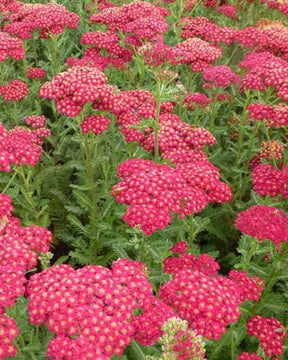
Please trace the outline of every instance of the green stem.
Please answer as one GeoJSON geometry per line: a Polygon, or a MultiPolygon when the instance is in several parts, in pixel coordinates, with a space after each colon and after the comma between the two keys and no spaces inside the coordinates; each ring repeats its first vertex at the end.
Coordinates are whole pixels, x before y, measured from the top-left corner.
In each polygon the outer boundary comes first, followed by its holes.
{"type": "Polygon", "coordinates": [[[25,173],[23,169],[23,166],[20,166],[18,169],[17,173],[19,174],[23,181],[24,185],[24,187],[26,191],[22,191],[22,193],[27,201],[31,207],[35,210],[36,206],[34,203],[33,198],[32,200],[31,194],[29,182],[29,177],[25,175],[25,173]]]}
{"type": "Polygon", "coordinates": [[[242,267],[242,269],[246,271],[249,268],[252,258],[255,254],[257,250],[258,246],[258,240],[256,238],[252,237],[251,239],[252,243],[252,246],[250,248],[247,259],[246,260],[242,267]]]}
{"type": "Polygon", "coordinates": [[[258,120],[254,128],[254,130],[252,135],[252,139],[251,137],[248,150],[247,158],[246,169],[244,170],[248,171],[250,158],[252,153],[253,148],[255,139],[259,128],[261,124],[260,120],[259,122],[258,120]]]}
{"type": "Polygon", "coordinates": [[[188,248],[189,246],[189,251],[193,251],[193,245],[195,236],[194,219],[192,214],[191,216],[189,216],[187,220],[188,220],[189,224],[188,226],[189,232],[189,241],[188,248]]]}
{"type": "Polygon", "coordinates": [[[146,235],[143,234],[141,241],[141,242],[140,252],[139,261],[143,263],[144,262],[145,252],[145,240],[147,239],[146,235]]]}
{"type": "MultiPolygon", "coordinates": [[[[96,222],[98,211],[98,200],[96,190],[95,188],[94,169],[92,161],[92,154],[90,141],[89,136],[91,134],[83,134],[81,130],[80,124],[85,116],[83,112],[77,119],[78,121],[78,129],[79,135],[81,139],[81,146],[83,150],[83,155],[85,163],[86,176],[85,177],[86,183],[88,187],[88,192],[90,196],[92,203],[91,212],[89,215],[90,223],[93,230],[93,235],[96,241],[99,235],[98,229],[96,226],[96,222]]],[[[95,255],[96,257],[96,252],[95,255]]]]}
{"type": "Polygon", "coordinates": [[[37,45],[35,37],[35,34],[33,34],[32,45],[33,52],[34,56],[34,60],[36,65],[37,68],[38,66],[38,58],[37,49],[37,45]]]}
{"type": "Polygon", "coordinates": [[[231,327],[232,331],[231,336],[231,360],[235,360],[235,348],[234,333],[234,324],[232,324],[231,327]]]}
{"type": "Polygon", "coordinates": [[[156,107],[155,126],[154,145],[154,151],[155,161],[158,165],[159,161],[159,143],[158,139],[159,133],[159,120],[160,114],[161,98],[165,88],[165,87],[166,86],[159,81],[157,82],[156,107]]]}
{"type": "Polygon", "coordinates": [[[13,174],[9,181],[3,190],[2,193],[5,193],[7,191],[14,180],[17,174],[17,169],[16,169],[13,174]]]}
{"type": "Polygon", "coordinates": [[[59,73],[59,67],[57,53],[57,43],[58,37],[56,36],[52,36],[51,34],[51,42],[50,40],[51,46],[52,64],[53,68],[54,76],[59,73]]]}

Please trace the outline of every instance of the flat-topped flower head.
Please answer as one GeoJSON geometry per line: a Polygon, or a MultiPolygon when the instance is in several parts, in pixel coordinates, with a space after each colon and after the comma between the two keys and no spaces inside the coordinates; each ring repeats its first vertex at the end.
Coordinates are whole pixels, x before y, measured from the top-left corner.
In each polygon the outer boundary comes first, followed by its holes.
{"type": "Polygon", "coordinates": [[[11,80],[10,82],[5,85],[0,86],[0,96],[4,96],[4,101],[9,102],[14,100],[15,101],[19,101],[23,99],[28,95],[29,91],[29,89],[26,83],[21,80],[11,80]]]}
{"type": "Polygon", "coordinates": [[[10,131],[6,130],[2,124],[0,124],[0,151],[1,155],[0,160],[0,171],[11,172],[11,165],[14,164],[17,166],[21,166],[23,164],[27,164],[34,167],[37,163],[43,151],[41,146],[43,142],[43,138],[50,135],[50,131],[45,128],[41,128],[33,130],[17,126],[10,131]]]}
{"type": "Polygon", "coordinates": [[[254,317],[249,319],[246,326],[249,335],[257,337],[260,342],[260,347],[264,350],[267,357],[275,355],[283,355],[283,341],[286,337],[287,333],[282,323],[278,319],[274,318],[267,318],[256,315],[254,317]]]}
{"type": "Polygon", "coordinates": [[[231,323],[237,321],[240,315],[240,311],[239,306],[241,302],[240,295],[236,285],[233,281],[222,276],[210,276],[206,275],[201,272],[184,268],[174,274],[173,279],[160,287],[159,296],[166,304],[171,306],[175,309],[176,315],[188,321],[189,327],[194,330],[199,334],[205,336],[209,339],[219,339],[222,334],[226,332],[226,326],[231,323]]]}
{"type": "Polygon", "coordinates": [[[21,60],[23,59],[25,55],[25,51],[23,47],[23,44],[21,40],[16,38],[12,38],[8,33],[4,32],[0,32],[0,61],[3,61],[10,57],[11,57],[15,60],[21,60]]]}
{"type": "Polygon", "coordinates": [[[90,131],[93,133],[98,135],[103,133],[103,132],[107,130],[111,122],[110,119],[104,116],[98,115],[90,115],[85,117],[81,124],[80,123],[82,133],[87,133],[90,131]]]}
{"type": "Polygon", "coordinates": [[[251,206],[248,210],[239,213],[235,221],[235,226],[244,234],[256,237],[259,241],[263,241],[267,239],[272,241],[278,248],[282,242],[288,242],[288,218],[283,210],[270,206],[261,205],[251,206]]]}
{"type": "Polygon", "coordinates": [[[187,215],[197,213],[203,210],[209,201],[225,202],[230,201],[232,196],[230,188],[227,184],[220,182],[220,172],[208,161],[204,162],[186,163],[180,164],[175,168],[165,165],[160,165],[148,160],[136,159],[130,159],[119,165],[118,176],[124,178],[118,184],[114,185],[111,192],[113,197],[119,202],[130,206],[124,215],[123,220],[133,227],[138,225],[142,231],[148,235],[154,233],[158,228],[163,230],[171,221],[171,216],[173,212],[180,215],[181,219],[187,215]],[[224,184],[225,188],[221,185],[224,184]]]}
{"type": "Polygon", "coordinates": [[[3,30],[20,38],[25,39],[32,37],[32,33],[37,30],[40,30],[40,36],[43,38],[47,38],[52,34],[58,34],[63,32],[67,26],[67,28],[77,28],[78,26],[79,16],[73,12],[69,12],[63,5],[58,4],[55,2],[44,4],[22,4],[9,18],[10,22],[3,27],[3,30]]]}
{"type": "Polygon", "coordinates": [[[99,109],[100,106],[108,110],[113,110],[114,87],[108,85],[106,76],[103,72],[94,67],[84,66],[74,66],[66,71],[58,74],[53,79],[53,80],[46,83],[40,88],[39,97],[48,98],[55,101],[57,110],[68,116],[74,117],[80,114],[83,108],[88,102],[92,102],[92,107],[99,109]]]}

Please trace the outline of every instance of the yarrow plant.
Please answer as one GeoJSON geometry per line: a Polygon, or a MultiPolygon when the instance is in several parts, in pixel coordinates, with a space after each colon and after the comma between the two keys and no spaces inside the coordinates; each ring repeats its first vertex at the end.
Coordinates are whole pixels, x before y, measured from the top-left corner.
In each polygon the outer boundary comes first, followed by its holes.
{"type": "Polygon", "coordinates": [[[0,0],[0,115],[0,359],[31,360],[144,360],[285,360],[288,355],[287,319],[288,193],[288,53],[287,0],[236,1],[196,0],[168,0],[153,2],[130,0],[120,3],[114,0],[25,2],[16,0],[0,0]]]}

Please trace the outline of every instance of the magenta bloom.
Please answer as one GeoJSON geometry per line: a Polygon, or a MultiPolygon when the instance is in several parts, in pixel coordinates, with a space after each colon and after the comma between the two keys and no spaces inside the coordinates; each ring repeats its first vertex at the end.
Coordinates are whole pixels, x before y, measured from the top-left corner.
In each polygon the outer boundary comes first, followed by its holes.
{"type": "Polygon", "coordinates": [[[244,234],[256,237],[259,241],[263,241],[267,239],[271,240],[278,248],[282,242],[288,241],[288,218],[284,212],[284,211],[274,207],[261,205],[256,205],[245,211],[239,213],[235,222],[235,226],[244,234]]]}

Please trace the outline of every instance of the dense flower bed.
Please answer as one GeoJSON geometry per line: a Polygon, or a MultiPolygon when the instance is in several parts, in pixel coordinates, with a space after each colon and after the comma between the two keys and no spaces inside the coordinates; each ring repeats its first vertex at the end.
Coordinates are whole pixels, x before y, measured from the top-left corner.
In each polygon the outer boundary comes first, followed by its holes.
{"type": "Polygon", "coordinates": [[[114,1],[72,0],[28,2],[13,0],[0,0],[0,110],[0,359],[42,360],[284,360],[288,358],[287,315],[288,271],[288,151],[288,0],[237,1],[213,0],[114,1]]]}

